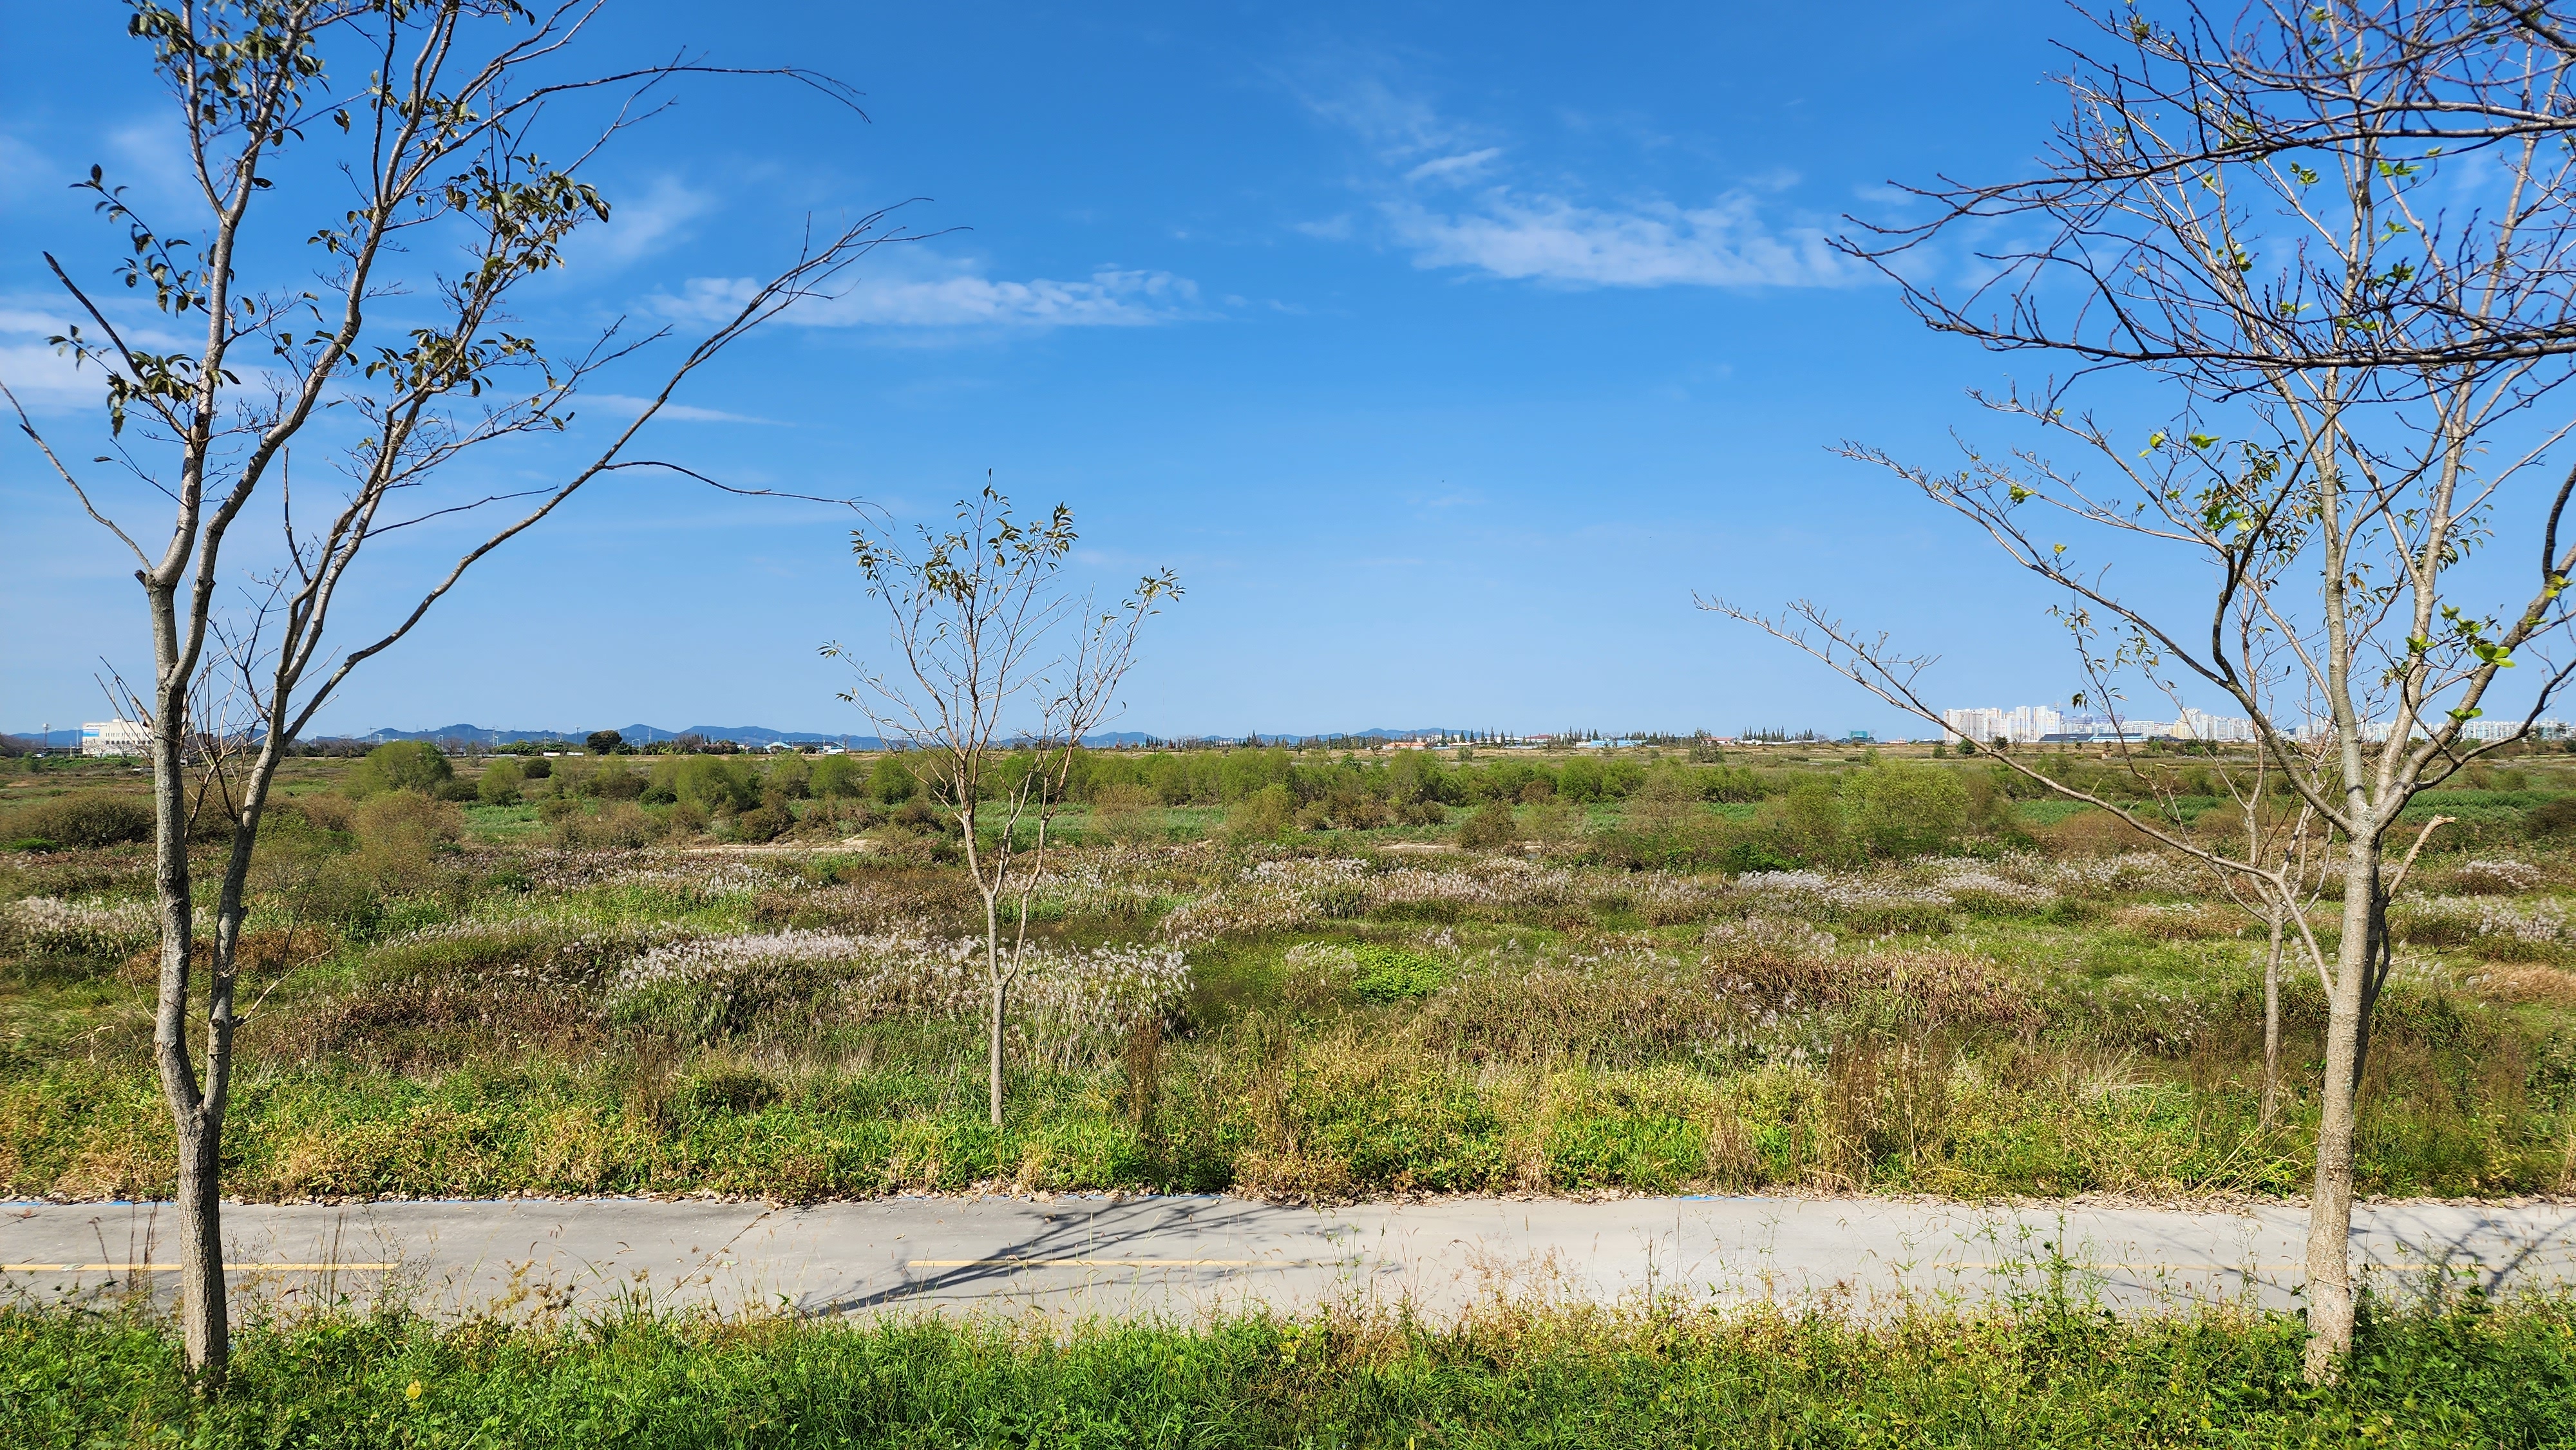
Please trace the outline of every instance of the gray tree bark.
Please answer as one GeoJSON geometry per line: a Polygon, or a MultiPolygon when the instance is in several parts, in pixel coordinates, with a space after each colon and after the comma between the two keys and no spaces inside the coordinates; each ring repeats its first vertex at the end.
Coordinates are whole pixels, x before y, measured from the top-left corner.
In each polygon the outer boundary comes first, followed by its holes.
{"type": "Polygon", "coordinates": [[[2310,1335],[2305,1348],[2305,1370],[2310,1381],[2323,1381],[2351,1350],[2355,1321],[2355,1305],[2348,1250],[2352,1206],[2356,1107],[2368,987],[2376,956],[2375,926],[2378,909],[2380,847],[2376,838],[2354,837],[2345,864],[2344,905],[2328,1022],[2306,1260],[2310,1335]]]}

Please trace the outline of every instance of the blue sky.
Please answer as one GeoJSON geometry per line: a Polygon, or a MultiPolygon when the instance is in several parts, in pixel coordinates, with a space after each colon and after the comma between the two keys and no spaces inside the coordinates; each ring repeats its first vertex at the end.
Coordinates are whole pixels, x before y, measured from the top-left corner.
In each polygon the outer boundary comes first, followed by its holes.
{"type": "MultiPolygon", "coordinates": [[[[789,86],[700,80],[590,172],[617,210],[523,309],[549,339],[619,316],[689,318],[691,299],[779,263],[802,224],[915,197],[908,223],[948,234],[875,254],[842,297],[749,341],[693,386],[649,450],[749,486],[868,498],[903,519],[933,518],[987,475],[1026,504],[1071,503],[1085,530],[1081,572],[1105,587],[1169,564],[1189,591],[1151,632],[1122,725],[1166,733],[1382,726],[1910,729],[1890,710],[1770,640],[1691,608],[1694,589],[1768,603],[1812,594],[1945,656],[1936,693],[1960,704],[2049,699],[2072,687],[2035,590],[2000,572],[1958,523],[1827,447],[1850,437],[1943,459],[1951,426],[1986,429],[1962,393],[2037,367],[1934,338],[1822,244],[1848,210],[1893,217],[1886,180],[2014,172],[2045,142],[2055,6],[1995,3],[1841,7],[1133,6],[1084,15],[1046,7],[619,4],[591,55],[603,67],[693,46],[721,64],[811,64],[866,92],[867,123],[789,86]]],[[[596,485],[544,530],[509,545],[410,639],[354,676],[322,728],[730,723],[854,729],[818,643],[878,637],[846,553],[846,515],[641,479],[596,485]]],[[[40,341],[65,314],[39,252],[103,283],[119,238],[66,186],[97,161],[147,200],[176,196],[169,115],[115,6],[0,2],[15,61],[0,123],[0,371],[82,455],[93,395],[40,341]]],[[[97,717],[97,660],[146,665],[138,592],[106,541],[14,435],[0,453],[0,727],[97,717]]],[[[462,536],[430,530],[383,555],[347,623],[383,617],[462,536]]],[[[532,479],[570,453],[526,452],[473,466],[532,479]]],[[[283,226],[264,262],[296,261],[283,226]]]]}

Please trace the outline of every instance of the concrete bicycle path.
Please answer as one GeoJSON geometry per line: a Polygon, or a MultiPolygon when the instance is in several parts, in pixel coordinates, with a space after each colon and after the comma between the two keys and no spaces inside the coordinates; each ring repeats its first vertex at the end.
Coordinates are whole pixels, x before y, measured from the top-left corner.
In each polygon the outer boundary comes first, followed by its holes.
{"type": "MultiPolygon", "coordinates": [[[[1875,1199],[1732,1197],[1602,1201],[1459,1199],[1314,1208],[1212,1196],[895,1198],[802,1206],[629,1199],[377,1202],[334,1206],[226,1204],[222,1220],[235,1282],[280,1302],[368,1302],[388,1290],[440,1315],[610,1308],[623,1299],[661,1306],[840,1314],[985,1311],[1185,1319],[1262,1307],[1291,1313],[1328,1304],[1399,1305],[1442,1317],[1496,1297],[1618,1302],[1652,1294],[1709,1302],[1834,1296],[1864,1309],[1909,1300],[1980,1301],[2063,1283],[2119,1308],[2221,1298],[2291,1306],[2302,1278],[2305,1211],[2295,1206],[2195,1209],[2081,1205],[1991,1207],[1875,1199]]],[[[2401,1292],[2435,1274],[2497,1290],[2576,1283],[2576,1205],[2362,1204],[2350,1242],[2375,1281],[2401,1292]]],[[[50,1300],[168,1291],[176,1218],[168,1203],[0,1203],[0,1296],[50,1300]]]]}

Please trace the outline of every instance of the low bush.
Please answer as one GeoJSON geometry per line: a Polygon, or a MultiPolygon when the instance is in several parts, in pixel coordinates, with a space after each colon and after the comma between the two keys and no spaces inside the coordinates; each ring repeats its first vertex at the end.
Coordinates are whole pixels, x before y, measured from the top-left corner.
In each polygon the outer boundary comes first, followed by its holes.
{"type": "Polygon", "coordinates": [[[759,844],[773,841],[794,827],[795,818],[783,803],[769,803],[741,812],[734,817],[731,829],[732,839],[738,842],[759,844]]]}
{"type": "Polygon", "coordinates": [[[91,848],[151,840],[155,832],[155,815],[148,799],[111,791],[94,790],[67,794],[21,808],[0,825],[0,839],[48,843],[56,847],[91,848]]]}
{"type": "Polygon", "coordinates": [[[866,769],[856,757],[843,754],[825,757],[813,765],[808,781],[808,789],[813,796],[825,799],[847,799],[859,797],[865,792],[866,769]]]}
{"type": "Polygon", "coordinates": [[[1277,840],[1295,827],[1296,802],[1285,786],[1275,784],[1266,787],[1229,808],[1226,819],[1226,832],[1239,840],[1252,841],[1277,840]]]}
{"type": "Polygon", "coordinates": [[[1442,985],[1450,975],[1447,967],[1436,959],[1409,949],[1366,942],[1351,949],[1355,965],[1352,988],[1362,999],[1378,1002],[1390,1002],[1425,997],[1442,985]]]}
{"type": "Polygon", "coordinates": [[[1512,806],[1502,801],[1488,801],[1476,809],[1460,827],[1458,841],[1461,846],[1473,850],[1489,850],[1514,844],[1520,837],[1512,806]]]}
{"type": "Polygon", "coordinates": [[[362,800],[386,791],[407,790],[433,796],[453,780],[453,767],[436,745],[426,741],[391,741],[375,748],[343,778],[342,788],[351,798],[362,800]]]}

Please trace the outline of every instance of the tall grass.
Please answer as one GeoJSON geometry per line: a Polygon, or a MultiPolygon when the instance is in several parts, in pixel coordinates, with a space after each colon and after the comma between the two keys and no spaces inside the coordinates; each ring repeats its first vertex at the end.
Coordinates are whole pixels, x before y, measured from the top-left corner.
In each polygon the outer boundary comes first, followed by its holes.
{"type": "MultiPolygon", "coordinates": [[[[2258,1125],[2261,991],[2244,920],[2173,862],[2146,855],[1932,859],[1860,872],[1762,871],[1724,879],[1456,856],[1317,854],[1311,846],[1110,845],[1073,854],[1035,897],[1030,972],[1016,1000],[1009,1121],[981,1123],[980,972],[965,943],[982,912],[957,871],[854,854],[711,859],[664,851],[461,849],[355,931],[298,923],[293,951],[252,955],[241,1080],[226,1142],[232,1191],[269,1196],[717,1190],[798,1198],[968,1187],[1216,1189],[1322,1197],[1417,1191],[1799,1189],[1954,1193],[2300,1193],[2323,998],[2300,974],[2287,983],[2288,1109],[2274,1131],[2258,1125]]],[[[2367,1191],[2458,1195],[2566,1189],[2576,1173],[2576,946],[2550,884],[2566,871],[2493,854],[2424,867],[2435,892],[2399,903],[2400,970],[2379,1010],[2359,1155],[2367,1191]]],[[[0,1191],[78,1196],[168,1192],[170,1148],[150,1065],[150,974],[131,877],[69,859],[0,881],[0,1079],[0,1191]]],[[[278,936],[291,914],[271,902],[259,940],[278,936]]]]}

